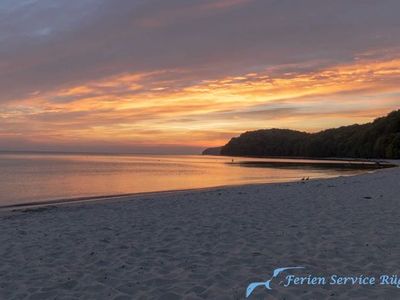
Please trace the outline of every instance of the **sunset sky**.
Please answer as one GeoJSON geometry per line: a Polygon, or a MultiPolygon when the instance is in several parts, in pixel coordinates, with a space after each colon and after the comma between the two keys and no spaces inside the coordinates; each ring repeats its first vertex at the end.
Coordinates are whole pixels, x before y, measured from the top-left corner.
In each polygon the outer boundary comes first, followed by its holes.
{"type": "Polygon", "coordinates": [[[206,147],[222,145],[244,131],[265,128],[287,128],[313,132],[326,128],[370,121],[400,107],[400,1],[396,0],[290,0],[131,0],[1,0],[0,5],[0,150],[95,151],[164,153],[197,153],[206,147]]]}

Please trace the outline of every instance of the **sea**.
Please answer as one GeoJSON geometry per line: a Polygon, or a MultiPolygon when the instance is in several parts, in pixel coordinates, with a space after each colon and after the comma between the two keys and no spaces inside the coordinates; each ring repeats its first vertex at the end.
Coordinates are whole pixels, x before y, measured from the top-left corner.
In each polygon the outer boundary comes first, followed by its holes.
{"type": "Polygon", "coordinates": [[[309,178],[311,179],[353,175],[366,172],[363,168],[352,168],[326,167],[326,161],[322,161],[324,165],[318,165],[319,160],[312,160],[310,165],[303,164],[309,160],[262,159],[235,157],[191,155],[88,154],[76,153],[52,153],[0,152],[0,207],[52,201],[79,200],[83,198],[152,192],[193,189],[233,185],[298,181],[309,178]],[[289,161],[295,164],[285,164],[289,161]],[[284,164],[274,164],[282,161],[284,164]],[[302,163],[297,166],[296,162],[302,163]]]}

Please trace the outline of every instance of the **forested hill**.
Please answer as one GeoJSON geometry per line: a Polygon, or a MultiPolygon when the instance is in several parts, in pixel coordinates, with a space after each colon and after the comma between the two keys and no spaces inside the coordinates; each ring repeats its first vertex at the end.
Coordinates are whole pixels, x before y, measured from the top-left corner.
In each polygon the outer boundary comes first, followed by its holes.
{"type": "Polygon", "coordinates": [[[385,117],[379,118],[370,123],[362,125],[354,125],[325,130],[314,134],[284,129],[273,129],[252,131],[243,133],[239,137],[231,139],[226,145],[221,148],[221,155],[238,156],[285,156],[308,157],[337,157],[360,158],[375,158],[400,159],[400,110],[392,112],[385,117]]]}
{"type": "Polygon", "coordinates": [[[221,148],[223,147],[211,147],[213,148],[208,148],[203,151],[202,154],[205,155],[220,155],[221,151],[221,148]]]}

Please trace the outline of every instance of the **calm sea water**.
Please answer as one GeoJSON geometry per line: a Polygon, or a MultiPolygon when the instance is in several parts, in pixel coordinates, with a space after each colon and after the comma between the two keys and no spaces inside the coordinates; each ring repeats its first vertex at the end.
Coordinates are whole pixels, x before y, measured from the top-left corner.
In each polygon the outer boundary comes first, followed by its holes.
{"type": "Polygon", "coordinates": [[[240,184],[281,182],[298,180],[306,175],[312,178],[320,178],[354,174],[366,171],[310,167],[272,167],[247,167],[237,163],[244,161],[258,161],[253,159],[234,158],[234,165],[231,158],[227,157],[168,155],[103,155],[69,154],[5,153],[0,153],[0,206],[50,200],[95,196],[172,190],[209,187],[240,184]]]}

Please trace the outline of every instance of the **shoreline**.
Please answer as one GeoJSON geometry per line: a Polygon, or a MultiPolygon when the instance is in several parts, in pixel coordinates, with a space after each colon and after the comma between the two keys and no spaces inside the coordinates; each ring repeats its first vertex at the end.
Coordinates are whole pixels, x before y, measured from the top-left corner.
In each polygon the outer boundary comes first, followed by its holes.
{"type": "MultiPolygon", "coordinates": [[[[287,159],[278,160],[243,158],[231,158],[225,157],[223,161],[218,161],[218,166],[235,167],[234,171],[240,175],[240,168],[250,179],[253,173],[260,174],[252,180],[242,179],[233,177],[230,179],[203,182],[201,177],[197,178],[198,184],[185,184],[185,177],[180,178],[181,184],[168,185],[168,178],[164,176],[162,184],[144,188],[125,185],[122,189],[110,187],[105,189],[101,186],[81,187],[74,192],[73,184],[63,192],[63,186],[47,177],[43,180],[38,179],[35,184],[25,184],[31,182],[30,178],[20,179],[22,184],[10,184],[7,191],[7,180],[6,187],[1,196],[0,210],[34,206],[53,205],[69,202],[95,201],[99,199],[106,199],[137,196],[163,192],[179,192],[189,190],[214,188],[247,184],[262,184],[282,182],[294,182],[303,178],[330,178],[343,175],[347,176],[357,173],[365,172],[383,168],[393,167],[394,165],[388,161],[367,161],[331,159],[322,160],[314,159],[309,160],[287,159]],[[280,170],[290,175],[280,177],[280,170]],[[269,169],[265,171],[267,175],[264,179],[262,171],[265,168],[269,169]],[[268,174],[269,172],[277,174],[277,178],[268,174]],[[254,171],[250,168],[258,168],[254,171]]],[[[89,181],[93,178],[89,176],[98,175],[92,172],[82,179],[89,181]]],[[[73,176],[67,176],[65,181],[75,182],[73,176]]],[[[59,179],[64,180],[63,173],[57,174],[59,179]]],[[[9,181],[16,183],[18,177],[14,175],[14,179],[9,181]]],[[[208,175],[212,177],[212,172],[207,171],[208,175]]],[[[146,180],[151,182],[151,177],[146,180]]],[[[115,175],[112,179],[116,181],[115,175]]]]}
{"type": "MultiPolygon", "coordinates": [[[[178,193],[207,191],[216,189],[236,187],[244,187],[256,185],[272,185],[298,182],[301,180],[294,180],[290,181],[274,182],[260,183],[230,184],[208,187],[183,189],[167,190],[131,193],[102,195],[87,196],[67,198],[61,198],[45,200],[39,200],[28,202],[5,205],[0,205],[0,212],[12,210],[10,211],[47,206],[51,206],[86,203],[92,203],[118,201],[131,200],[136,197],[165,195],[178,193]]],[[[359,176],[386,169],[400,167],[400,163],[387,163],[381,165],[381,167],[370,168],[371,164],[362,168],[366,170],[365,173],[359,174],[345,175],[345,174],[333,177],[320,178],[310,179],[310,181],[336,179],[334,178],[359,176]]],[[[249,165],[249,168],[259,164],[262,165],[270,163],[258,162],[243,162],[239,163],[232,163],[237,164],[249,165]]],[[[308,165],[313,165],[313,163],[300,163],[301,166],[308,165]]],[[[276,164],[282,164],[277,162],[276,164]]]]}
{"type": "MultiPolygon", "coordinates": [[[[399,194],[400,168],[388,168],[364,174],[306,181],[221,187],[142,195],[108,200],[100,199],[96,202],[73,202],[30,209],[17,209],[0,215],[0,254],[1,278],[0,299],[111,299],[115,300],[134,299],[244,299],[245,289],[250,282],[267,280],[273,269],[284,266],[304,266],[307,274],[318,275],[341,274],[345,276],[399,274],[400,241],[397,237],[400,212],[399,194]]],[[[395,299],[400,296],[400,290],[390,286],[360,287],[338,286],[294,286],[285,288],[276,283],[271,291],[260,288],[254,291],[251,299],[324,299],[333,297],[337,299],[395,299]]]]}
{"type": "Polygon", "coordinates": [[[227,155],[213,154],[200,154],[203,156],[207,156],[214,157],[212,156],[232,158],[230,157],[243,158],[266,159],[276,159],[299,160],[309,160],[314,161],[312,160],[323,161],[331,161],[354,162],[358,162],[363,163],[361,162],[370,163],[381,162],[385,162],[393,160],[394,159],[378,158],[361,158],[339,157],[318,157],[296,156],[250,156],[252,155],[244,156],[227,155]]]}

